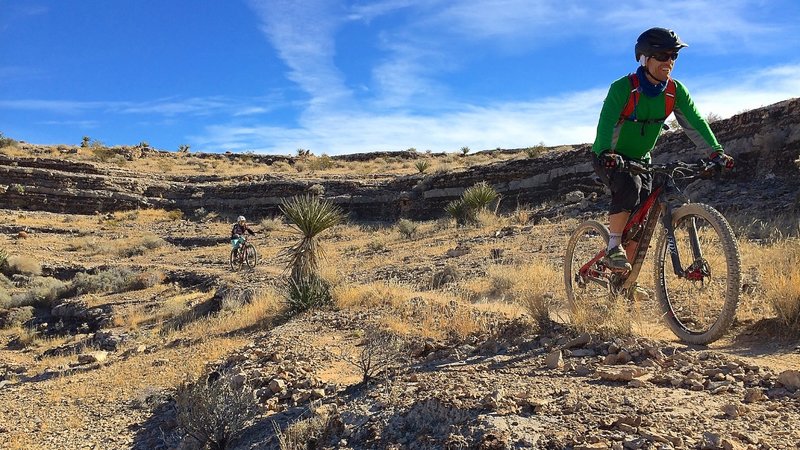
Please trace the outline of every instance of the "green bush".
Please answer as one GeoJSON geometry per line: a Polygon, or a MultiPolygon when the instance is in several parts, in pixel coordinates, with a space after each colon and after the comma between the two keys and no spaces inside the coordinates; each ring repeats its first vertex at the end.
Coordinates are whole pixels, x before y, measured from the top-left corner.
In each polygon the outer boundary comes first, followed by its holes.
{"type": "Polygon", "coordinates": [[[452,201],[446,205],[445,210],[449,215],[455,219],[458,225],[466,225],[466,224],[477,220],[476,216],[472,216],[473,211],[469,209],[463,200],[463,198],[461,198],[452,201]]]}
{"type": "Polygon", "coordinates": [[[417,160],[414,164],[415,167],[418,171],[421,174],[425,173],[431,166],[431,164],[429,160],[425,159],[420,159],[422,160],[417,160]]]}
{"type": "Polygon", "coordinates": [[[480,212],[488,210],[488,207],[500,197],[496,190],[485,182],[480,182],[475,185],[465,190],[460,199],[452,201],[445,207],[445,211],[455,219],[459,225],[475,224],[479,223],[478,218],[480,212]]]}
{"type": "Polygon", "coordinates": [[[462,198],[466,206],[467,207],[473,210],[484,210],[488,208],[490,204],[496,200],[499,196],[496,190],[487,183],[485,182],[480,182],[469,188],[463,193],[462,198]]]}
{"type": "Polygon", "coordinates": [[[300,313],[308,310],[327,306],[332,304],[332,297],[329,284],[323,280],[314,276],[315,277],[291,278],[288,279],[286,288],[286,299],[291,313],[300,313]]]}

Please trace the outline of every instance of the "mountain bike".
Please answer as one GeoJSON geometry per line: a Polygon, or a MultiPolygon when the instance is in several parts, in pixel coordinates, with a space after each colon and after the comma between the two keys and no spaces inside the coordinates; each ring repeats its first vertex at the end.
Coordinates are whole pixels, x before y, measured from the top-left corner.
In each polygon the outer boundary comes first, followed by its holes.
{"type": "Polygon", "coordinates": [[[230,266],[232,271],[238,271],[245,265],[252,270],[257,265],[258,259],[257,251],[252,243],[248,242],[245,236],[242,236],[243,242],[241,242],[237,248],[231,250],[230,255],[230,266]]]}
{"type": "Polygon", "coordinates": [[[739,298],[741,282],[739,249],[732,229],[722,214],[707,204],[690,202],[677,186],[675,181],[710,177],[718,167],[713,162],[702,160],[696,163],[676,162],[665,164],[644,164],[628,161],[617,169],[636,174],[651,172],[653,176],[653,192],[632,213],[624,229],[622,240],[623,247],[636,246],[630,270],[611,270],[604,261],[609,235],[606,226],[594,220],[585,221],[576,228],[569,238],[564,261],[564,278],[569,309],[574,313],[601,315],[608,304],[622,298],[633,299],[638,288],[637,281],[653,236],[658,229],[659,235],[655,246],[654,271],[654,291],[666,324],[679,339],[692,344],[708,344],[720,338],[733,323],[739,298]]]}

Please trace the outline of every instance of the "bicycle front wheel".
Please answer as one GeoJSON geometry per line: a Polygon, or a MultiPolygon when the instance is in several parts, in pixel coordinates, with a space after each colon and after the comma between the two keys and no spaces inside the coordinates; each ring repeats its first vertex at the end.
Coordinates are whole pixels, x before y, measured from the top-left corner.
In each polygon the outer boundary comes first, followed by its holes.
{"type": "Polygon", "coordinates": [[[733,322],[738,302],[741,282],[739,250],[733,231],[722,215],[711,206],[693,202],[682,206],[673,212],[673,224],[675,231],[674,247],[680,256],[682,276],[676,276],[670,255],[670,243],[667,234],[663,232],[657,243],[655,255],[655,291],[667,325],[682,341],[693,344],[708,344],[722,337],[733,322]]]}
{"type": "Polygon", "coordinates": [[[252,244],[248,243],[244,249],[244,261],[247,266],[252,270],[257,264],[257,253],[255,248],[252,244]]]}
{"type": "Polygon", "coordinates": [[[232,249],[230,253],[230,267],[232,271],[237,271],[241,269],[243,262],[242,258],[238,255],[238,253],[236,249],[232,249]]]}
{"type": "Polygon", "coordinates": [[[610,285],[614,276],[611,271],[605,266],[598,254],[606,248],[609,238],[608,229],[602,224],[596,221],[591,220],[581,223],[571,235],[568,241],[564,259],[564,278],[566,295],[568,303],[570,322],[579,329],[596,329],[603,326],[609,315],[613,302],[610,285]]]}

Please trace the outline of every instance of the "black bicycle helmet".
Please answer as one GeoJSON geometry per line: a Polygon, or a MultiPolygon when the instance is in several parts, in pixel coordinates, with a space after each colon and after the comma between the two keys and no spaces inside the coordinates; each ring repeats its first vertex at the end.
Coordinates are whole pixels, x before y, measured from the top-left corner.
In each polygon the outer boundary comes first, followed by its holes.
{"type": "Polygon", "coordinates": [[[649,57],[656,53],[672,50],[677,51],[684,47],[688,47],[688,44],[682,42],[678,36],[674,31],[664,28],[654,27],[643,32],[639,37],[635,46],[635,57],[638,62],[641,55],[649,57]]]}

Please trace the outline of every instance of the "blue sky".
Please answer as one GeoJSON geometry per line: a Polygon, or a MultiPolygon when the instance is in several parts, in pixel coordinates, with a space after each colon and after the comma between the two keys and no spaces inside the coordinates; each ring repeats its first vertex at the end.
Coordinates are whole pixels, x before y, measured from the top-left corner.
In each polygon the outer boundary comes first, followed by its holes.
{"type": "Polygon", "coordinates": [[[672,75],[687,85],[700,112],[726,116],[800,95],[800,2],[795,0],[587,1],[561,0],[227,0],[0,0],[0,129],[7,137],[43,144],[79,144],[83,135],[110,145],[133,145],[145,140],[158,149],[173,150],[186,143],[194,151],[294,154],[298,148],[329,154],[409,149],[456,152],[464,145],[476,150],[592,142],[602,101],[610,82],[636,68],[632,48],[639,33],[652,26],[672,27],[690,47],[683,50],[672,75]]]}

